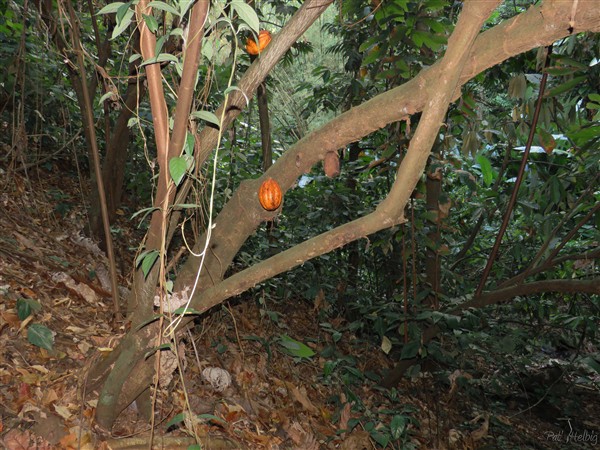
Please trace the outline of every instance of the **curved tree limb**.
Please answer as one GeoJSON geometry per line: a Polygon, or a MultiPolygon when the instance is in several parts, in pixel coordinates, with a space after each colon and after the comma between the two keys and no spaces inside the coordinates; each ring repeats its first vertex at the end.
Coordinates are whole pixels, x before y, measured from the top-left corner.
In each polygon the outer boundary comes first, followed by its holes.
{"type": "MultiPolygon", "coordinates": [[[[439,61],[405,84],[382,94],[342,114],[301,140],[280,157],[261,179],[244,182],[216,219],[217,225],[212,236],[214,258],[207,258],[206,265],[210,276],[202,279],[203,286],[211,286],[222,277],[236,252],[261,222],[274,216],[249,205],[249,198],[255,199],[258,186],[264,177],[271,177],[277,180],[284,191],[288,190],[299,177],[325,156],[328,151],[336,150],[390,123],[404,118],[423,109],[430,95],[436,95],[438,82],[444,71],[439,61]],[[427,89],[435,91],[430,94],[427,89]]],[[[529,10],[478,35],[458,81],[463,84],[478,73],[501,62],[509,57],[540,45],[547,45],[569,34],[568,23],[570,9],[566,3],[550,1],[529,10]]],[[[305,257],[297,259],[297,263],[285,269],[276,270],[282,260],[270,258],[260,265],[265,268],[271,264],[276,267],[265,270],[251,268],[237,274],[235,279],[225,284],[221,283],[222,292],[218,293],[219,288],[211,288],[210,292],[198,294],[214,305],[227,298],[233,292],[238,293],[272,276],[348,242],[347,226],[336,229],[339,237],[335,243],[331,242],[334,230],[320,236],[326,243],[320,253],[313,253],[316,244],[312,241],[303,248],[309,250],[305,257]],[[252,278],[242,284],[238,284],[243,272],[252,278]]],[[[600,30],[600,10],[596,8],[579,8],[576,23],[579,31],[590,30],[600,30]]],[[[184,267],[178,282],[179,287],[188,285],[197,270],[197,265],[191,259],[184,267]]],[[[409,186],[421,173],[401,165],[397,177],[409,186]]],[[[386,220],[385,225],[375,231],[401,222],[401,216],[386,220]]],[[[395,197],[380,206],[388,207],[395,197]]],[[[406,187],[404,197],[412,187],[406,187]]],[[[364,236],[357,233],[354,240],[364,236]]],[[[454,98],[460,92],[455,89],[454,98]]]]}
{"type": "MultiPolygon", "coordinates": [[[[389,194],[377,207],[373,213],[340,226],[276,255],[233,276],[198,296],[191,304],[197,311],[204,311],[224,300],[249,288],[261,281],[288,270],[304,262],[355,240],[404,221],[403,210],[424,169],[429,154],[456,88],[462,68],[469,55],[471,47],[484,21],[498,4],[496,0],[468,3],[461,14],[454,32],[449,40],[448,49],[439,66],[438,77],[426,77],[421,90],[426,93],[427,103],[406,155],[401,164],[389,194]]],[[[303,140],[324,154],[329,150],[338,149],[331,145],[329,136],[334,133],[346,139],[362,127],[356,125],[364,117],[369,117],[378,110],[368,103],[352,109],[335,119],[316,133],[311,134],[303,140]],[[368,115],[363,114],[364,107],[369,109],[368,115]]],[[[271,176],[284,184],[291,178],[296,179],[297,167],[303,153],[295,148],[281,157],[275,165],[277,170],[269,169],[265,176],[271,176]]],[[[219,273],[215,270],[211,275],[221,277],[228,265],[223,264],[219,273]]],[[[221,223],[218,218],[215,233],[221,223]]]]}

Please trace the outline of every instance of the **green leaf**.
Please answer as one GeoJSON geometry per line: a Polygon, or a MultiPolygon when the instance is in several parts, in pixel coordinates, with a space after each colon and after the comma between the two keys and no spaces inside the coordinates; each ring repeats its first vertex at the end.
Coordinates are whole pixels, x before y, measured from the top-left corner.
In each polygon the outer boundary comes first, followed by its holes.
{"type": "Polygon", "coordinates": [[[192,119],[193,118],[204,120],[217,126],[218,127],[220,127],[220,122],[216,115],[214,113],[207,111],[196,111],[191,114],[192,119]]]}
{"type": "Polygon", "coordinates": [[[114,2],[107,5],[100,10],[97,14],[101,15],[104,14],[116,13],[119,8],[125,4],[124,2],[114,2]]]}
{"type": "Polygon", "coordinates": [[[433,322],[437,324],[442,321],[451,329],[455,329],[459,327],[460,321],[460,317],[450,314],[446,314],[438,311],[434,311],[432,316],[433,318],[433,322]]]}
{"type": "Polygon", "coordinates": [[[144,355],[144,359],[147,359],[151,356],[158,351],[165,350],[172,350],[172,345],[169,343],[163,343],[163,344],[150,350],[144,355]]]}
{"type": "Polygon", "coordinates": [[[18,318],[22,321],[28,317],[31,313],[31,308],[29,304],[22,299],[18,299],[16,307],[17,307],[17,314],[18,318]]]}
{"type": "Polygon", "coordinates": [[[160,53],[156,58],[156,62],[160,63],[163,62],[175,62],[175,63],[179,62],[179,59],[175,56],[169,53],[160,53]]]}
{"type": "Polygon", "coordinates": [[[288,354],[295,357],[304,358],[310,358],[315,355],[314,351],[304,344],[298,341],[297,341],[286,335],[281,335],[280,337],[279,344],[283,347],[283,351],[288,354]]]}
{"type": "Polygon", "coordinates": [[[131,63],[137,61],[137,60],[142,58],[142,55],[138,53],[135,53],[130,56],[128,60],[128,63],[131,63]]]}
{"type": "Polygon", "coordinates": [[[173,311],[173,314],[180,315],[184,314],[185,311],[185,315],[198,315],[202,314],[201,312],[196,310],[192,308],[188,308],[186,309],[182,307],[180,307],[173,311]]]}
{"type": "Polygon", "coordinates": [[[383,53],[382,49],[379,45],[375,45],[371,50],[369,50],[363,60],[362,64],[366,66],[367,65],[379,60],[383,53]]]}
{"type": "Polygon", "coordinates": [[[148,319],[144,321],[136,327],[136,331],[141,329],[145,326],[157,320],[162,316],[165,316],[163,315],[157,314],[148,319]]]}
{"type": "Polygon", "coordinates": [[[580,76],[574,78],[551,89],[545,92],[545,98],[556,96],[569,91],[587,79],[587,76],[580,76]]]}
{"type": "Polygon", "coordinates": [[[211,414],[206,413],[204,414],[197,415],[198,418],[210,421],[215,421],[226,425],[227,423],[225,420],[220,417],[211,414]]]}
{"type": "Polygon", "coordinates": [[[410,359],[415,357],[418,353],[421,346],[420,341],[416,340],[414,340],[409,342],[403,346],[401,354],[400,359],[410,359]]]}
{"type": "Polygon", "coordinates": [[[199,205],[197,204],[191,203],[193,204],[185,203],[183,204],[177,204],[173,205],[173,208],[177,210],[178,209],[194,209],[199,208],[199,205]]]}
{"type": "Polygon", "coordinates": [[[33,324],[29,326],[27,331],[28,341],[32,344],[50,351],[53,349],[54,337],[53,332],[45,326],[40,324],[33,324]]]}
{"type": "Polygon", "coordinates": [[[494,178],[494,172],[490,160],[482,154],[476,156],[476,160],[480,167],[483,176],[484,184],[489,187],[492,183],[494,178]]]}
{"type": "Polygon", "coordinates": [[[33,299],[25,298],[21,298],[17,300],[16,306],[18,319],[22,321],[29,317],[32,311],[37,311],[41,310],[41,304],[33,299]]]}
{"type": "MultiPolygon", "coordinates": [[[[165,62],[171,62],[178,63],[179,59],[175,56],[171,54],[167,53],[161,53],[157,56],[144,61],[140,66],[141,67],[151,64],[153,64],[165,62]]],[[[157,47],[159,46],[157,42],[157,47]]]]}
{"type": "Polygon", "coordinates": [[[406,427],[407,423],[407,417],[402,415],[395,415],[392,419],[390,425],[390,429],[393,440],[399,440],[402,435],[406,427]]]}
{"type": "Polygon", "coordinates": [[[180,0],[179,3],[180,12],[180,16],[183,17],[192,5],[194,4],[194,0],[180,0]]]}
{"type": "Polygon", "coordinates": [[[142,222],[144,220],[147,215],[156,210],[160,210],[159,209],[158,207],[148,207],[150,208],[145,208],[134,213],[131,218],[132,219],[141,214],[144,214],[144,217],[142,218],[142,222]]]}
{"type": "Polygon", "coordinates": [[[596,102],[596,103],[600,103],[600,94],[594,93],[590,94],[588,96],[590,100],[596,102]]]}
{"type": "Polygon", "coordinates": [[[117,23],[120,23],[123,19],[128,11],[130,11],[134,12],[134,11],[131,7],[130,9],[131,3],[131,1],[120,6],[116,12],[116,14],[115,18],[117,23]]]}
{"type": "Polygon", "coordinates": [[[381,40],[381,36],[379,35],[375,35],[363,42],[359,47],[358,52],[362,53],[381,40]]]}
{"type": "Polygon", "coordinates": [[[182,412],[173,417],[172,419],[167,422],[166,427],[167,429],[172,426],[181,423],[185,420],[185,413],[182,412]]]}
{"type": "Polygon", "coordinates": [[[185,154],[189,156],[193,156],[194,151],[195,137],[193,133],[187,132],[186,136],[186,140],[185,144],[184,149],[185,154]]]}
{"type": "Polygon", "coordinates": [[[140,266],[141,263],[141,268],[145,277],[146,277],[156,261],[159,255],[158,250],[151,250],[153,251],[144,252],[138,256],[136,262],[136,266],[140,266]]]}
{"type": "Polygon", "coordinates": [[[187,168],[187,163],[185,157],[174,157],[169,160],[169,171],[172,178],[176,186],[180,186],[179,185],[186,174],[187,168]]]}
{"type": "Polygon", "coordinates": [[[133,219],[143,213],[144,215],[144,217],[142,217],[142,222],[143,222],[147,215],[156,210],[161,209],[157,206],[151,206],[153,207],[141,209],[133,214],[131,217],[133,219]]]}
{"type": "Polygon", "coordinates": [[[210,39],[205,39],[202,44],[201,54],[209,61],[213,61],[213,56],[217,53],[216,51],[215,44],[214,40],[210,39]]]}
{"type": "Polygon", "coordinates": [[[229,86],[226,90],[225,88],[224,95],[230,94],[229,93],[234,91],[238,91],[242,93],[246,99],[247,103],[248,101],[248,97],[244,94],[243,90],[238,87],[239,86],[231,85],[233,86],[229,86]]]}
{"type": "MultiPolygon", "coordinates": [[[[155,55],[159,55],[162,53],[162,48],[163,50],[164,45],[168,38],[168,37],[164,35],[157,39],[157,41],[155,47],[155,55]]],[[[155,58],[150,58],[153,59],[158,58],[155,56],[155,58]]]]}
{"type": "Polygon", "coordinates": [[[105,101],[112,97],[113,93],[114,92],[109,91],[103,95],[102,96],[98,101],[98,105],[101,106],[103,105],[104,101],[105,101]]]}
{"type": "Polygon", "coordinates": [[[587,65],[581,62],[569,57],[564,55],[554,54],[553,54],[551,58],[561,65],[563,66],[567,66],[576,67],[582,70],[587,70],[589,69],[587,65]]]}
{"type": "Polygon", "coordinates": [[[164,2],[160,1],[152,1],[148,4],[148,8],[149,7],[167,12],[179,17],[180,13],[177,9],[170,5],[164,2]]]}
{"type": "Polygon", "coordinates": [[[389,442],[391,437],[389,434],[380,432],[375,429],[372,429],[370,433],[371,438],[379,444],[382,448],[386,448],[389,442]]]}
{"type": "Polygon", "coordinates": [[[594,140],[600,138],[600,124],[595,126],[591,126],[572,132],[567,133],[570,138],[575,141],[576,145],[582,146],[589,142],[594,140]]]}
{"type": "Polygon", "coordinates": [[[546,69],[544,69],[544,72],[548,73],[549,75],[556,76],[563,76],[573,74],[581,71],[580,70],[580,69],[569,67],[550,67],[546,69]]]}
{"type": "Polygon", "coordinates": [[[253,31],[257,34],[259,33],[259,25],[260,25],[258,17],[254,9],[245,2],[241,0],[232,0],[231,6],[237,13],[242,21],[246,23],[250,28],[253,31]]]}
{"type": "Polygon", "coordinates": [[[556,205],[560,202],[562,196],[562,192],[560,180],[554,175],[548,181],[550,192],[550,196],[552,203],[556,205]]]}
{"type": "Polygon", "coordinates": [[[587,357],[583,359],[582,358],[582,362],[586,364],[589,368],[600,374],[600,362],[595,359],[592,357],[587,357]]]}
{"type": "MultiPolygon", "coordinates": [[[[174,36],[183,37],[184,33],[183,34],[183,29],[180,27],[178,27],[170,31],[169,36],[174,36]]],[[[204,47],[204,44],[203,45],[204,47]]]]}
{"type": "Polygon", "coordinates": [[[426,211],[420,214],[420,217],[424,220],[428,221],[432,223],[437,223],[438,221],[438,211],[432,210],[430,211],[426,211]]]}
{"type": "Polygon", "coordinates": [[[113,40],[123,33],[123,31],[127,29],[131,23],[134,15],[134,11],[127,6],[129,5],[122,5],[128,7],[120,21],[117,18],[117,24],[113,30],[110,40],[113,40]]]}
{"type": "Polygon", "coordinates": [[[156,19],[153,16],[149,15],[142,14],[144,21],[151,32],[155,34],[158,29],[158,23],[156,19]]]}

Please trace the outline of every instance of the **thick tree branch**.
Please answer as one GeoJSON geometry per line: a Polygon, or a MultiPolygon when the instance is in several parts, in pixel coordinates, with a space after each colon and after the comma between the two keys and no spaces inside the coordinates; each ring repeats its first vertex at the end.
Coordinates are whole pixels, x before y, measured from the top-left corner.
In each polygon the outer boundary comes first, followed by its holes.
{"type": "MultiPolygon", "coordinates": [[[[484,293],[480,296],[462,304],[457,308],[449,312],[449,314],[458,315],[470,308],[480,308],[496,304],[510,300],[518,296],[524,296],[548,292],[555,292],[567,294],[577,293],[600,294],[600,279],[582,280],[545,280],[510,287],[484,293]]],[[[399,382],[405,371],[411,366],[418,363],[419,359],[413,358],[412,359],[402,360],[389,372],[381,384],[385,387],[390,388],[399,382]]],[[[427,343],[443,331],[436,324],[424,330],[421,336],[421,340],[423,344],[427,343]]]]}
{"type": "MultiPolygon", "coordinates": [[[[290,188],[299,177],[325,156],[328,151],[336,150],[394,121],[402,119],[423,109],[428,98],[428,89],[434,96],[440,79],[443,75],[443,68],[439,62],[407,83],[372,99],[342,114],[321,128],[301,140],[278,159],[264,176],[276,178],[284,191],[290,188]]],[[[568,18],[571,12],[569,6],[563,2],[548,2],[540,7],[534,7],[514,18],[502,23],[478,36],[462,71],[459,83],[465,83],[469,78],[509,57],[540,45],[546,45],[569,34],[568,18]]],[[[248,236],[254,231],[261,221],[271,218],[274,214],[266,214],[258,207],[252,208],[247,198],[252,198],[252,203],[258,205],[255,193],[261,180],[243,183],[216,220],[217,226],[213,233],[215,261],[206,260],[210,277],[202,280],[204,286],[211,286],[223,275],[234,255],[220,253],[220,248],[239,249],[248,236]],[[252,190],[247,183],[255,183],[252,190]]],[[[578,31],[600,29],[600,8],[579,9],[577,20],[578,31]]],[[[410,194],[410,184],[422,174],[405,166],[400,168],[399,176],[405,183],[403,198],[410,194]]],[[[187,276],[182,272],[180,287],[189,284],[191,276],[195,276],[197,265],[193,260],[186,264],[187,276]]],[[[272,269],[264,273],[260,268],[251,275],[253,283],[244,283],[248,288],[272,275],[272,269]],[[265,277],[257,275],[261,271],[265,277]]],[[[240,286],[234,280],[222,287],[225,292],[239,292],[240,286]]],[[[332,235],[326,234],[322,238],[328,241],[329,248],[335,248],[344,243],[331,244],[332,235]]],[[[391,226],[400,221],[400,217],[388,219],[383,228],[391,226]]],[[[211,289],[209,303],[216,302],[215,291],[211,289]]],[[[386,202],[386,206],[401,198],[399,194],[386,202]]],[[[264,265],[280,263],[279,261],[267,260],[264,265]]],[[[348,236],[345,227],[338,234],[348,236]]],[[[455,90],[453,97],[459,95],[459,90],[455,90]]]]}
{"type": "MultiPolygon", "coordinates": [[[[301,140],[278,159],[264,177],[275,177],[285,193],[302,174],[307,172],[330,151],[339,149],[395,121],[401,120],[423,109],[429,96],[424,91],[427,86],[434,91],[443,71],[439,62],[407,83],[380,95],[365,103],[342,114],[321,128],[301,140]]],[[[460,83],[463,84],[480,72],[501,62],[510,57],[541,45],[547,45],[562,37],[569,35],[571,7],[563,1],[549,1],[500,24],[478,36],[460,77],[460,83]]],[[[257,206],[256,195],[249,191],[249,186],[243,183],[216,219],[218,226],[212,236],[214,261],[207,260],[210,276],[201,282],[207,287],[218,281],[229,265],[234,255],[229,249],[237,250],[262,221],[272,218],[276,213],[265,215],[260,209],[250,208],[249,198],[257,206]],[[240,199],[241,192],[251,193],[251,197],[240,199]]],[[[259,60],[260,66],[256,62],[238,84],[248,95],[255,90],[277,60],[270,59],[282,43],[278,39],[289,38],[288,34],[283,32],[276,36],[259,60]],[[262,61],[268,62],[264,67],[262,61]]],[[[579,8],[576,20],[576,32],[600,30],[600,8],[579,8]]],[[[203,155],[212,150],[216,144],[217,131],[206,127],[200,134],[203,155]]],[[[196,276],[197,266],[192,259],[187,266],[188,276],[182,276],[183,285],[189,284],[190,277],[196,276]]],[[[175,203],[183,202],[191,184],[186,182],[175,203]]],[[[228,113],[222,127],[228,126],[238,110],[232,109],[228,113]]],[[[421,174],[408,173],[410,179],[421,174]]],[[[454,98],[460,94],[460,89],[455,89],[454,98]]],[[[398,222],[399,218],[395,221],[389,221],[388,227],[398,222]]],[[[170,231],[174,230],[172,221],[170,231]]],[[[309,7],[308,0],[304,6],[309,7]]]]}
{"type": "MultiPolygon", "coordinates": [[[[421,92],[426,92],[428,96],[427,104],[407,153],[399,169],[394,183],[387,197],[377,208],[375,212],[309,240],[235,275],[194,299],[191,304],[196,310],[204,311],[227,298],[253,286],[258,282],[290,269],[307,260],[323,254],[357,239],[403,221],[403,209],[423,171],[429,154],[457,85],[462,68],[467,59],[471,47],[483,23],[499,2],[498,0],[487,0],[468,3],[461,14],[455,29],[449,40],[448,49],[440,64],[440,75],[435,81],[428,79],[421,92]]],[[[297,166],[302,155],[301,151],[288,151],[275,165],[285,165],[274,172],[272,167],[265,175],[280,179],[296,175],[297,170],[291,164],[297,166]],[[288,160],[288,168],[283,162],[288,160]],[[290,155],[296,156],[292,161],[290,155]]],[[[351,131],[346,127],[361,122],[357,115],[358,107],[342,115],[353,119],[345,127],[324,126],[326,130],[333,127],[337,133],[351,131]]],[[[335,150],[329,142],[316,143],[314,133],[305,139],[313,146],[323,151],[323,147],[335,150]]],[[[231,259],[227,259],[218,272],[207,265],[207,271],[214,276],[221,278],[231,259]]],[[[184,283],[192,280],[182,273],[180,277],[184,283]]],[[[224,223],[217,220],[217,228],[224,223]]],[[[325,137],[329,138],[329,133],[325,133],[325,137]]]]}
{"type": "Polygon", "coordinates": [[[589,280],[576,280],[569,279],[565,280],[545,280],[528,283],[488,292],[483,293],[482,295],[465,303],[457,310],[451,311],[452,315],[469,308],[481,308],[511,299],[517,296],[525,296],[547,292],[572,293],[577,293],[600,294],[600,280],[595,279],[589,280]]]}

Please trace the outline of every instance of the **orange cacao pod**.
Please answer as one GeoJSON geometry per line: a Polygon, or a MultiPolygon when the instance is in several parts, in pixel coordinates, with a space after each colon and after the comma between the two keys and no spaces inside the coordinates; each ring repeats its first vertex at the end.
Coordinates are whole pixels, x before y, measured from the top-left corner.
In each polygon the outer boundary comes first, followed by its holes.
{"type": "Polygon", "coordinates": [[[259,191],[259,200],[261,205],[265,210],[269,211],[273,211],[277,209],[281,204],[282,200],[282,191],[278,183],[273,178],[267,178],[261,185],[259,191]]]}
{"type": "Polygon", "coordinates": [[[246,50],[248,54],[255,56],[264,50],[271,40],[271,35],[269,31],[265,30],[260,30],[258,37],[258,45],[253,37],[249,37],[246,42],[246,50]]]}
{"type": "Polygon", "coordinates": [[[332,178],[338,176],[340,173],[340,165],[338,153],[334,151],[329,151],[325,156],[323,164],[324,170],[326,176],[332,178]]]}

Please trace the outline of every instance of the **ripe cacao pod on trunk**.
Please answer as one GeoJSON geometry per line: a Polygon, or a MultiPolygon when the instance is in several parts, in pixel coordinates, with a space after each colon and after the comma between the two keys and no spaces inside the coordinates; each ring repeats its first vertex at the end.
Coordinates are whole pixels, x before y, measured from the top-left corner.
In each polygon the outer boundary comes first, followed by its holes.
{"type": "Polygon", "coordinates": [[[260,30],[258,37],[258,45],[253,37],[249,37],[246,42],[246,49],[247,53],[253,56],[257,55],[264,50],[271,40],[271,35],[269,31],[265,30],[260,30]]]}
{"type": "Polygon", "coordinates": [[[260,203],[263,208],[268,211],[273,211],[277,209],[281,205],[282,199],[282,191],[278,183],[273,178],[268,178],[261,184],[258,195],[260,203]]]}
{"type": "Polygon", "coordinates": [[[329,151],[325,156],[323,163],[324,171],[327,177],[332,178],[338,176],[340,173],[340,165],[338,153],[335,151],[329,151]]]}

